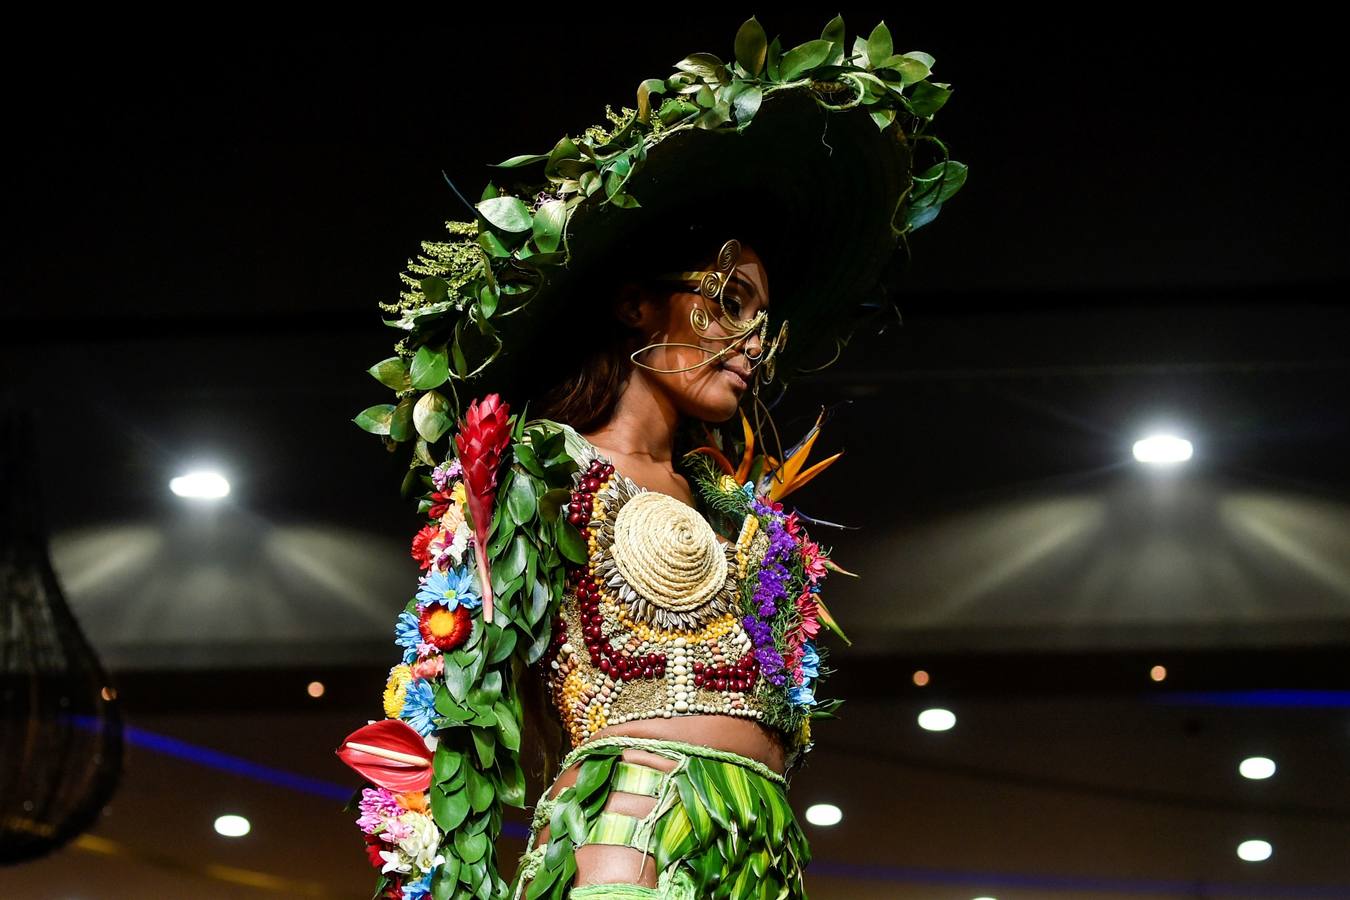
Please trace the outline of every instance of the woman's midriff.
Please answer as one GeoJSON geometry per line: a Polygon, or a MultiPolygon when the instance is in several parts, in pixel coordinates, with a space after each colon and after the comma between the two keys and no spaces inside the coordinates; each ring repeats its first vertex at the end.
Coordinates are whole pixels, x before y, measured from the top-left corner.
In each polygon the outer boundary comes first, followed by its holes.
{"type": "MultiPolygon", "coordinates": [[[[757,761],[780,773],[784,771],[785,755],[781,744],[769,730],[755,722],[737,717],[716,715],[693,715],[639,720],[601,729],[591,739],[622,736],[675,741],[731,752],[757,761]]],[[[577,884],[632,883],[650,887],[655,885],[657,876],[651,857],[629,848],[604,845],[591,845],[577,848],[577,884]]],[[[607,811],[642,818],[654,807],[653,798],[615,791],[604,806],[607,811]]],[[[626,748],[621,756],[625,761],[666,771],[673,769],[677,762],[660,755],[636,748],[626,748]]],[[[579,763],[561,772],[548,793],[551,798],[576,782],[580,767],[579,763]]],[[[538,836],[536,847],[547,843],[549,830],[546,825],[538,836]]]]}

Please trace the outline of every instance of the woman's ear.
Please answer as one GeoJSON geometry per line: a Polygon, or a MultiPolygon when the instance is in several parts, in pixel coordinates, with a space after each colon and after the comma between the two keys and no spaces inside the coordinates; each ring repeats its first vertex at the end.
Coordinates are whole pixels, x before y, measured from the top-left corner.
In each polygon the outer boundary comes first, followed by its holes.
{"type": "Polygon", "coordinates": [[[616,293],[613,305],[613,312],[616,318],[625,326],[632,329],[639,328],[643,321],[645,293],[639,284],[628,282],[621,285],[616,293]]]}

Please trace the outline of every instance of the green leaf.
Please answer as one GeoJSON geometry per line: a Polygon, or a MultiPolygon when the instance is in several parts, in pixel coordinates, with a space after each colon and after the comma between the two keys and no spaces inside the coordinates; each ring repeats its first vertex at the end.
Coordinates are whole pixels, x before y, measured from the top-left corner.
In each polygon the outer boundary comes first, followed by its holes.
{"type": "Polygon", "coordinates": [[[530,445],[522,442],[517,442],[512,445],[512,452],[516,461],[527,471],[536,477],[541,478],[545,477],[545,471],[536,456],[534,451],[530,445]]]}
{"type": "Polygon", "coordinates": [[[362,429],[370,433],[380,435],[389,435],[395,407],[393,404],[381,404],[369,407],[357,415],[353,420],[362,429]]]}
{"type": "Polygon", "coordinates": [[[757,86],[752,86],[737,95],[734,101],[733,106],[737,122],[740,126],[745,126],[751,121],[761,105],[763,95],[761,89],[757,86]]]}
{"type": "Polygon", "coordinates": [[[473,863],[483,858],[488,846],[488,841],[486,835],[481,833],[471,834],[463,829],[454,832],[454,846],[460,857],[467,863],[473,863]]]}
{"type": "Polygon", "coordinates": [[[660,79],[645,79],[639,86],[637,93],[637,119],[645,123],[650,121],[650,111],[651,95],[663,93],[665,89],[665,82],[660,79]]]}
{"type": "Polygon", "coordinates": [[[749,75],[758,76],[765,67],[768,42],[766,33],[756,18],[752,17],[741,25],[735,37],[735,59],[749,75]]]}
{"type": "Polygon", "coordinates": [[[481,215],[493,226],[505,232],[514,233],[530,231],[532,227],[532,219],[527,205],[517,197],[500,196],[479,202],[476,207],[481,215]]]}
{"type": "Polygon", "coordinates": [[[415,400],[411,395],[400,401],[391,418],[389,435],[393,440],[401,442],[413,438],[413,423],[412,419],[415,400]]]}
{"type": "Polygon", "coordinates": [[[922,81],[914,85],[910,98],[911,107],[915,115],[922,117],[931,116],[943,106],[952,93],[950,90],[926,81],[922,81]]]}
{"type": "MultiPolygon", "coordinates": [[[[539,512],[542,519],[547,522],[553,522],[557,517],[563,505],[570,501],[571,491],[566,488],[554,488],[543,494],[539,501],[539,512]]],[[[518,454],[519,447],[515,449],[518,454]]]]}
{"type": "Polygon", "coordinates": [[[448,377],[446,350],[443,346],[434,349],[425,345],[417,350],[411,365],[410,374],[412,386],[419,390],[429,390],[439,387],[448,377]]]}
{"type": "Polygon", "coordinates": [[[505,803],[513,807],[521,808],[525,805],[526,793],[526,783],[523,771],[517,761],[513,757],[505,767],[502,777],[498,796],[505,803]]]}
{"type": "Polygon", "coordinates": [[[780,75],[782,52],[780,41],[778,37],[775,37],[769,46],[766,61],[766,73],[770,81],[778,82],[783,80],[780,75]]]}
{"type": "Polygon", "coordinates": [[[468,696],[471,678],[469,670],[464,668],[447,655],[444,659],[444,679],[451,696],[459,703],[464,703],[468,696]]]}
{"type": "Polygon", "coordinates": [[[490,808],[495,793],[491,781],[474,767],[470,766],[465,769],[467,775],[466,788],[470,805],[474,812],[480,813],[490,808]]]}
{"type": "Polygon", "coordinates": [[[526,617],[531,626],[537,625],[544,617],[551,605],[552,599],[552,594],[548,587],[543,581],[537,579],[532,582],[529,599],[529,605],[526,611],[526,617]]]}
{"type": "Polygon", "coordinates": [[[524,572],[527,561],[528,549],[528,540],[523,534],[516,534],[505,555],[498,558],[492,565],[494,584],[498,578],[504,583],[509,582],[524,572]]]}
{"type": "Polygon", "coordinates": [[[498,306],[499,300],[499,292],[485,284],[479,298],[478,308],[483,320],[489,319],[495,312],[498,306]]]}
{"type": "Polygon", "coordinates": [[[438,276],[430,276],[419,281],[419,286],[425,299],[431,303],[442,303],[447,300],[449,292],[449,283],[444,279],[438,276]]]}
{"type": "Polygon", "coordinates": [[[496,168],[515,168],[550,159],[550,154],[545,153],[543,154],[535,154],[517,155],[495,165],[496,168]]]}
{"type": "Polygon", "coordinates": [[[413,415],[414,424],[419,435],[430,443],[437,441],[451,428],[452,423],[448,415],[449,404],[441,394],[433,390],[422,395],[414,407],[413,415]]]}
{"type": "Polygon", "coordinates": [[[468,372],[468,365],[460,343],[460,329],[457,324],[454,337],[450,345],[451,354],[456,373],[460,378],[464,378],[468,372]]]}
{"type": "Polygon", "coordinates": [[[536,245],[541,252],[554,252],[559,245],[566,220],[566,201],[555,199],[544,202],[535,214],[532,224],[532,235],[536,245]]]}
{"type": "Polygon", "coordinates": [[[558,547],[563,556],[570,561],[579,565],[588,561],[589,553],[586,542],[581,536],[577,528],[564,520],[559,522],[558,529],[558,547]]]}
{"type": "Polygon", "coordinates": [[[499,701],[494,705],[493,710],[497,720],[497,735],[500,742],[507,750],[514,753],[519,751],[521,738],[520,726],[512,712],[506,705],[499,701]]]}
{"type": "Polygon", "coordinates": [[[585,840],[587,830],[584,816],[580,805],[575,799],[561,806],[561,821],[564,831],[574,844],[579,845],[585,840]]]}
{"type": "Polygon", "coordinates": [[[408,390],[412,387],[410,379],[408,363],[401,357],[396,356],[381,361],[367,370],[380,383],[393,390],[400,392],[408,390]]]}
{"type": "Polygon", "coordinates": [[[538,502],[533,479],[522,473],[512,473],[507,492],[506,501],[508,512],[513,522],[518,526],[522,526],[533,520],[538,510],[538,502]]]}
{"type": "Polygon", "coordinates": [[[821,39],[829,41],[833,44],[832,51],[830,55],[830,62],[836,64],[842,61],[844,53],[845,31],[845,25],[842,15],[836,15],[827,25],[822,32],[821,39]]]}
{"type": "Polygon", "coordinates": [[[430,451],[429,443],[419,437],[414,446],[414,458],[422,464],[434,468],[437,464],[430,451]]]}
{"type": "Polygon", "coordinates": [[[878,128],[884,129],[894,122],[896,115],[896,110],[892,109],[871,109],[869,113],[874,122],[877,124],[878,128]]]}
{"type": "Polygon", "coordinates": [[[887,69],[897,72],[901,78],[901,86],[907,86],[922,81],[927,78],[931,71],[929,65],[907,54],[905,55],[893,55],[882,63],[878,68],[887,69]]]}
{"type": "Polygon", "coordinates": [[[890,57],[893,52],[893,42],[889,30],[883,21],[874,28],[867,41],[867,53],[870,66],[876,68],[890,57]]]}
{"type": "Polygon", "coordinates": [[[781,81],[793,81],[804,73],[821,65],[829,57],[832,47],[831,41],[817,39],[801,44],[784,54],[780,67],[781,81]]]}
{"type": "MultiPolygon", "coordinates": [[[[483,728],[475,727],[470,730],[479,764],[484,770],[491,767],[495,758],[496,740],[494,731],[483,728]]],[[[497,722],[491,723],[495,726],[497,722]]]]}
{"type": "Polygon", "coordinates": [[[502,662],[508,658],[514,650],[517,642],[517,633],[512,629],[505,629],[495,639],[488,660],[488,665],[495,665],[502,662]]]}
{"type": "Polygon", "coordinates": [[[469,812],[469,804],[466,792],[462,790],[451,793],[447,793],[438,788],[431,790],[431,810],[433,818],[440,829],[444,832],[450,832],[459,827],[469,812]]]}
{"type": "Polygon", "coordinates": [[[607,784],[616,760],[615,756],[589,758],[583,762],[574,785],[576,802],[583,803],[603,785],[607,784]]]}
{"type": "Polygon", "coordinates": [[[446,744],[440,743],[433,757],[433,773],[436,783],[443,783],[449,780],[459,771],[464,758],[461,753],[449,749],[446,744]]]}
{"type": "Polygon", "coordinates": [[[694,53],[674,65],[676,69],[699,77],[707,81],[716,82],[726,81],[727,72],[724,64],[720,58],[710,53],[694,53]]]}

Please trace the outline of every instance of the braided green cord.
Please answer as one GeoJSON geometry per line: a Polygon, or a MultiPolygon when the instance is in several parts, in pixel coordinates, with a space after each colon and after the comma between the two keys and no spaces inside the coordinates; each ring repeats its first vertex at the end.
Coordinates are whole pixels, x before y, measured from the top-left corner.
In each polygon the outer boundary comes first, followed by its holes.
{"type": "Polygon", "coordinates": [[[589,751],[602,747],[618,747],[647,750],[674,760],[691,755],[733,764],[749,769],[764,778],[786,788],[788,783],[784,776],[760,762],[729,751],[676,741],[624,736],[611,736],[592,740],[572,750],[563,760],[560,769],[564,771],[589,755],[589,751]]]}

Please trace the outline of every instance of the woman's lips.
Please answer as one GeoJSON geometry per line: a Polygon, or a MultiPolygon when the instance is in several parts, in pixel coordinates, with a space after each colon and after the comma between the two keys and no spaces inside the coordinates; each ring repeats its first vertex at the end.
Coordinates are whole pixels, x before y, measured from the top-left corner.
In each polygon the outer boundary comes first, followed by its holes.
{"type": "Polygon", "coordinates": [[[740,390],[745,390],[748,386],[748,382],[746,378],[738,372],[730,368],[723,367],[722,372],[729,377],[735,387],[740,390]]]}

